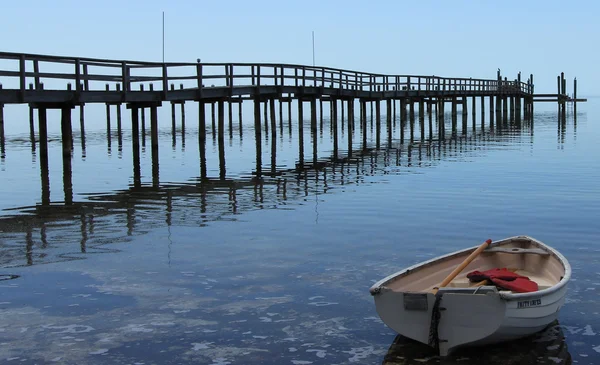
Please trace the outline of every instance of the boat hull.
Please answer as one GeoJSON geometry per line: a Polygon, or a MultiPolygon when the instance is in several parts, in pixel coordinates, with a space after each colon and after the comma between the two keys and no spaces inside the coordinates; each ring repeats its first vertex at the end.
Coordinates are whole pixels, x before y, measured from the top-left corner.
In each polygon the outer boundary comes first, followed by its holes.
{"type": "MultiPolygon", "coordinates": [[[[436,295],[429,291],[401,291],[384,285],[394,280],[394,275],[405,276],[418,269],[419,264],[381,280],[371,288],[377,312],[384,323],[403,336],[438,348],[440,356],[445,356],[459,347],[481,345],[513,340],[531,335],[542,330],[557,319],[559,311],[564,304],[567,287],[566,283],[570,277],[570,267],[566,259],[550,248],[561,261],[565,271],[558,284],[533,293],[516,293],[500,291],[494,286],[484,286],[476,288],[462,287],[451,287],[441,288],[436,295]]],[[[423,264],[431,266],[437,258],[423,264]]]]}

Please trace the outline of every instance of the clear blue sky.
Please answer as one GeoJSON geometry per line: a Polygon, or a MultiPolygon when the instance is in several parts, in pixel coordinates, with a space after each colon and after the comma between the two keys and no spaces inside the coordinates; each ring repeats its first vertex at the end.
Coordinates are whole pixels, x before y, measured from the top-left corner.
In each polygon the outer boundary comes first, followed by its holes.
{"type": "Polygon", "coordinates": [[[0,17],[1,50],[6,51],[89,57],[162,61],[162,11],[166,13],[166,61],[195,61],[198,57],[207,62],[271,62],[312,64],[312,45],[311,32],[316,31],[316,64],[325,66],[392,74],[419,74],[494,78],[498,67],[512,80],[520,70],[526,78],[532,72],[535,76],[536,90],[540,92],[555,92],[557,74],[564,70],[569,81],[568,88],[571,93],[572,78],[577,75],[580,95],[595,95],[594,85],[600,81],[597,70],[600,64],[598,40],[600,3],[596,1],[410,1],[346,1],[320,0],[293,1],[183,0],[177,1],[131,0],[75,1],[71,0],[3,1],[0,17]]]}

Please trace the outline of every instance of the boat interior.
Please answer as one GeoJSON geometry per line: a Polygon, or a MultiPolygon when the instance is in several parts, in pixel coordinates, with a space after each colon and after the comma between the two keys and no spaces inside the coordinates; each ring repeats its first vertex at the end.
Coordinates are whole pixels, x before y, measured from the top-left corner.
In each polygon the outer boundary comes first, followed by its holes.
{"type": "MultiPolygon", "coordinates": [[[[506,268],[516,273],[527,277],[538,284],[538,290],[549,288],[557,284],[565,274],[565,268],[560,258],[542,244],[532,239],[519,237],[500,241],[485,250],[462,271],[447,287],[464,288],[476,286],[478,283],[473,283],[467,278],[467,274],[475,270],[483,271],[498,268],[506,268]]],[[[430,291],[442,282],[473,250],[463,251],[442,259],[430,262],[395,277],[383,284],[394,291],[411,292],[430,291]]]]}

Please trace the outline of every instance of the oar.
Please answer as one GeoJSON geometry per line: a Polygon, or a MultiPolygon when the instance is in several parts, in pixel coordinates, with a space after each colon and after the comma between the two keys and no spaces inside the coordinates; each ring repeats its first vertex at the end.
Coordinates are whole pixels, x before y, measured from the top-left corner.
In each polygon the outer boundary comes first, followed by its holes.
{"type": "Polygon", "coordinates": [[[488,239],[483,243],[474,251],[457,267],[441,282],[439,286],[433,289],[433,294],[437,294],[439,288],[444,287],[450,283],[466,266],[470,263],[484,250],[491,244],[492,240],[488,239]]]}

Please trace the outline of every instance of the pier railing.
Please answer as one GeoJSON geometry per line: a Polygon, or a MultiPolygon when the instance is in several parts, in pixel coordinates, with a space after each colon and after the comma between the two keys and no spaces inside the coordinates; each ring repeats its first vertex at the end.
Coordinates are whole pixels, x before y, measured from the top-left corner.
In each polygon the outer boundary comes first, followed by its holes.
{"type": "Polygon", "coordinates": [[[427,94],[451,95],[490,94],[496,95],[509,94],[533,95],[533,84],[524,82],[493,79],[451,78],[432,75],[389,75],[293,64],[249,63],[167,63],[68,57],[0,52],[0,86],[5,90],[19,90],[23,96],[29,90],[68,90],[78,92],[95,92],[118,91],[125,93],[136,91],[160,91],[165,101],[170,91],[185,89],[198,89],[198,97],[202,99],[202,90],[208,88],[228,88],[267,87],[320,88],[374,92],[405,91],[427,94]]]}

